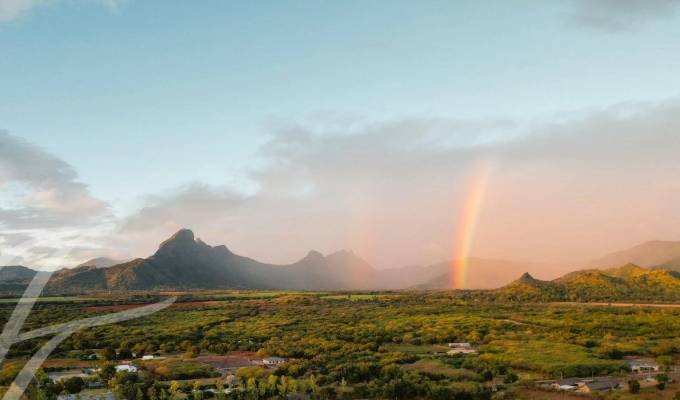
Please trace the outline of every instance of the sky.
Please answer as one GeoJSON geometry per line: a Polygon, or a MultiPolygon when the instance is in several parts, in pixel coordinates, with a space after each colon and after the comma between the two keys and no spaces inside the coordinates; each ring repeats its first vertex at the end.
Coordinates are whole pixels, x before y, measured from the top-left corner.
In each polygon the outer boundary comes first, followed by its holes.
{"type": "Polygon", "coordinates": [[[98,255],[122,259],[149,256],[163,239],[184,226],[209,243],[227,245],[231,250],[266,262],[291,263],[313,249],[326,253],[350,248],[378,268],[433,263],[458,257],[463,240],[472,256],[546,263],[547,276],[553,263],[578,263],[649,240],[680,240],[680,212],[675,205],[680,192],[680,103],[677,74],[680,63],[680,2],[675,0],[330,1],[192,2],[173,0],[0,0],[0,263],[49,268],[73,265],[98,255]],[[466,205],[482,174],[485,186],[472,222],[466,205]],[[460,228],[474,225],[474,234],[460,228]]]}

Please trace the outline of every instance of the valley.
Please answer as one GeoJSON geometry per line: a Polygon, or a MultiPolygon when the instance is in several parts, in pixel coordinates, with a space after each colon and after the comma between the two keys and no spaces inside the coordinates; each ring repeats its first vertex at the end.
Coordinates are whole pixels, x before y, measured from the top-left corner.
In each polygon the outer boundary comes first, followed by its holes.
{"type": "MultiPolygon", "coordinates": [[[[628,383],[633,378],[642,384],[641,394],[630,398],[663,398],[680,390],[676,383],[668,382],[661,390],[649,380],[661,375],[680,380],[677,368],[680,349],[680,310],[675,307],[593,303],[589,308],[580,304],[497,300],[492,297],[472,297],[466,292],[358,292],[238,291],[173,292],[179,298],[170,308],[137,320],[81,330],[62,343],[43,366],[45,376],[75,376],[56,380],[46,378],[32,386],[32,394],[53,399],[71,391],[85,399],[102,395],[143,400],[166,399],[276,399],[281,398],[350,399],[373,398],[408,399],[489,399],[494,398],[543,399],[570,398],[574,395],[544,387],[543,381],[573,378],[611,379],[621,386],[615,391],[596,391],[599,398],[629,398],[628,383]],[[637,359],[657,365],[660,371],[639,375],[629,370],[637,359]],[[456,342],[469,343],[471,351],[460,354],[450,352],[456,342]],[[135,371],[109,372],[117,366],[133,366],[135,371]],[[283,360],[277,364],[267,365],[268,360],[283,360]]],[[[38,302],[26,323],[27,330],[62,322],[133,308],[163,299],[166,293],[139,295],[104,295],[38,302]]],[[[0,385],[10,383],[20,366],[47,340],[41,337],[13,346],[0,371],[0,385]]],[[[15,305],[0,302],[0,316],[5,321],[15,305]]]]}

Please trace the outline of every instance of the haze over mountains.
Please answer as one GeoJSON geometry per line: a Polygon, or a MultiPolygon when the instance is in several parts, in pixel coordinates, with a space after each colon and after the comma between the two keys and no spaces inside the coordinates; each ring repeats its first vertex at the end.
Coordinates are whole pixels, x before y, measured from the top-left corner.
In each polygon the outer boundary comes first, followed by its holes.
{"type": "Polygon", "coordinates": [[[97,268],[106,268],[126,262],[122,260],[117,260],[105,257],[98,257],[88,260],[76,266],[79,267],[93,266],[97,268]]]}
{"type": "MultiPolygon", "coordinates": [[[[45,290],[48,293],[78,293],[101,290],[215,289],[226,288],[261,289],[334,290],[445,289],[449,287],[451,261],[425,266],[413,266],[389,269],[376,269],[353,252],[344,250],[327,255],[312,251],[295,263],[283,265],[268,264],[233,253],[225,245],[211,246],[196,238],[191,230],[182,229],[160,244],[158,249],[151,257],[122,262],[101,257],[84,262],[76,267],[55,272],[45,290]]],[[[524,298],[528,295],[565,299],[584,294],[595,294],[597,298],[620,295],[632,290],[644,296],[659,295],[680,289],[680,274],[670,271],[680,269],[680,242],[653,241],[605,256],[590,265],[609,269],[604,271],[593,269],[573,272],[552,281],[535,280],[528,272],[511,284],[505,285],[526,271],[541,273],[542,265],[480,258],[468,258],[468,287],[472,289],[488,289],[499,288],[510,297],[524,298]],[[609,267],[633,263],[617,270],[609,267]]],[[[29,268],[18,266],[0,268],[0,292],[9,293],[20,292],[36,273],[29,268]]]]}
{"type": "Polygon", "coordinates": [[[645,267],[652,267],[671,264],[680,265],[680,242],[672,241],[649,241],[628,249],[612,253],[600,259],[592,261],[589,266],[595,268],[611,268],[621,266],[627,263],[631,263],[645,267]]]}

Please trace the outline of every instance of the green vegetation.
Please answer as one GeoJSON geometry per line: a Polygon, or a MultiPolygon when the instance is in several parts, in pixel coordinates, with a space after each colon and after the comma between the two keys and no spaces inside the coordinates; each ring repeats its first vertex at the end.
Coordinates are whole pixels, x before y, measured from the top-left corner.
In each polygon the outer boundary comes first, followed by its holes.
{"type": "Polygon", "coordinates": [[[483,297],[491,297],[513,301],[639,301],[672,302],[680,300],[680,273],[666,269],[648,269],[629,264],[620,268],[601,270],[586,270],[573,272],[553,281],[543,281],[535,279],[528,274],[524,274],[521,278],[497,290],[479,295],[483,297]]]}
{"type": "MultiPolygon", "coordinates": [[[[643,356],[657,360],[665,369],[673,369],[675,353],[680,349],[680,308],[585,306],[579,304],[508,302],[486,292],[341,293],[265,292],[259,297],[256,292],[215,291],[180,294],[179,302],[172,307],[142,319],[79,331],[60,345],[47,364],[52,370],[74,365],[72,360],[85,360],[94,353],[111,360],[107,365],[102,359],[91,362],[103,367],[97,378],[122,397],[144,400],[177,399],[201,400],[213,397],[274,399],[293,392],[310,393],[313,398],[444,399],[491,399],[494,387],[509,396],[527,391],[524,380],[597,375],[617,375],[626,383],[626,356],[643,356]],[[214,368],[222,355],[239,356],[247,361],[273,355],[289,360],[275,369],[255,365],[230,370],[237,378],[231,381],[214,368]],[[164,358],[147,361],[134,360],[140,373],[115,372],[112,365],[133,355],[160,353],[164,358]],[[448,342],[470,342],[479,354],[447,356],[448,342]],[[218,385],[232,389],[228,394],[205,391],[218,385]]],[[[37,304],[24,329],[31,329],[78,318],[104,314],[162,298],[156,295],[136,294],[126,300],[119,297],[37,304]]],[[[13,345],[0,377],[6,386],[17,372],[21,363],[48,339],[42,338],[13,345]]],[[[39,387],[47,397],[76,388],[81,382],[73,380],[67,389],[63,383],[39,387]]],[[[6,320],[14,305],[0,303],[0,318],[6,320]]]]}
{"type": "Polygon", "coordinates": [[[199,378],[216,377],[220,374],[213,370],[209,365],[196,360],[186,359],[164,359],[157,361],[148,361],[143,363],[143,367],[157,376],[161,380],[182,380],[199,378]]]}

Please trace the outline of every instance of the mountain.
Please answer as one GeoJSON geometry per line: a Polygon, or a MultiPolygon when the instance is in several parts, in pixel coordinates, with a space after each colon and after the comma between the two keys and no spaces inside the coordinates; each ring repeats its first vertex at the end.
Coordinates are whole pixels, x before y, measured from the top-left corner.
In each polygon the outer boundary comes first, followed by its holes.
{"type": "Polygon", "coordinates": [[[14,295],[22,293],[36,274],[35,270],[22,266],[17,265],[15,266],[0,266],[0,295],[4,296],[9,295],[14,295]]]}
{"type": "Polygon", "coordinates": [[[674,259],[666,262],[657,266],[657,268],[666,269],[678,272],[680,272],[680,258],[676,258],[674,259]]]}
{"type": "Polygon", "coordinates": [[[680,266],[680,242],[676,241],[649,241],[628,249],[609,254],[600,259],[592,261],[588,267],[607,268],[611,268],[631,263],[645,267],[650,267],[662,265],[675,260],[680,266]]]}
{"type": "MultiPolygon", "coordinates": [[[[544,267],[538,264],[514,262],[509,261],[478,258],[469,258],[467,261],[467,278],[466,287],[473,289],[491,289],[496,288],[510,281],[519,274],[526,270],[540,272],[544,267]]],[[[421,281],[425,283],[414,285],[413,288],[422,290],[439,289],[446,289],[450,287],[450,275],[452,262],[444,262],[426,268],[431,268],[436,269],[437,273],[421,281]]]]}
{"type": "Polygon", "coordinates": [[[506,297],[510,299],[523,300],[546,300],[563,297],[565,293],[565,288],[557,282],[549,281],[544,281],[536,279],[526,272],[520,277],[509,284],[497,290],[497,292],[501,293],[506,297]]]}
{"type": "Polygon", "coordinates": [[[77,267],[84,267],[93,266],[97,268],[107,268],[116,265],[121,264],[125,261],[111,259],[106,257],[97,257],[84,262],[78,265],[77,267]]]}
{"type": "Polygon", "coordinates": [[[582,301],[644,300],[665,301],[673,301],[680,300],[680,273],[665,269],[648,269],[629,263],[622,267],[600,270],[591,269],[572,272],[552,281],[543,281],[537,280],[526,274],[519,279],[493,292],[503,298],[519,300],[582,301]]]}
{"type": "Polygon", "coordinates": [[[37,272],[27,267],[16,265],[18,266],[4,266],[0,267],[0,282],[25,282],[29,281],[33,278],[36,273],[37,272]]]}
{"type": "Polygon", "coordinates": [[[211,246],[196,238],[191,230],[182,229],[160,244],[158,249],[151,257],[137,259],[103,269],[92,265],[85,265],[55,273],[46,287],[47,293],[75,293],[96,290],[201,289],[235,288],[264,289],[335,290],[352,289],[367,289],[373,286],[378,274],[368,263],[350,251],[342,251],[325,256],[318,252],[312,251],[296,263],[284,265],[267,264],[233,253],[225,246],[211,246]]]}

